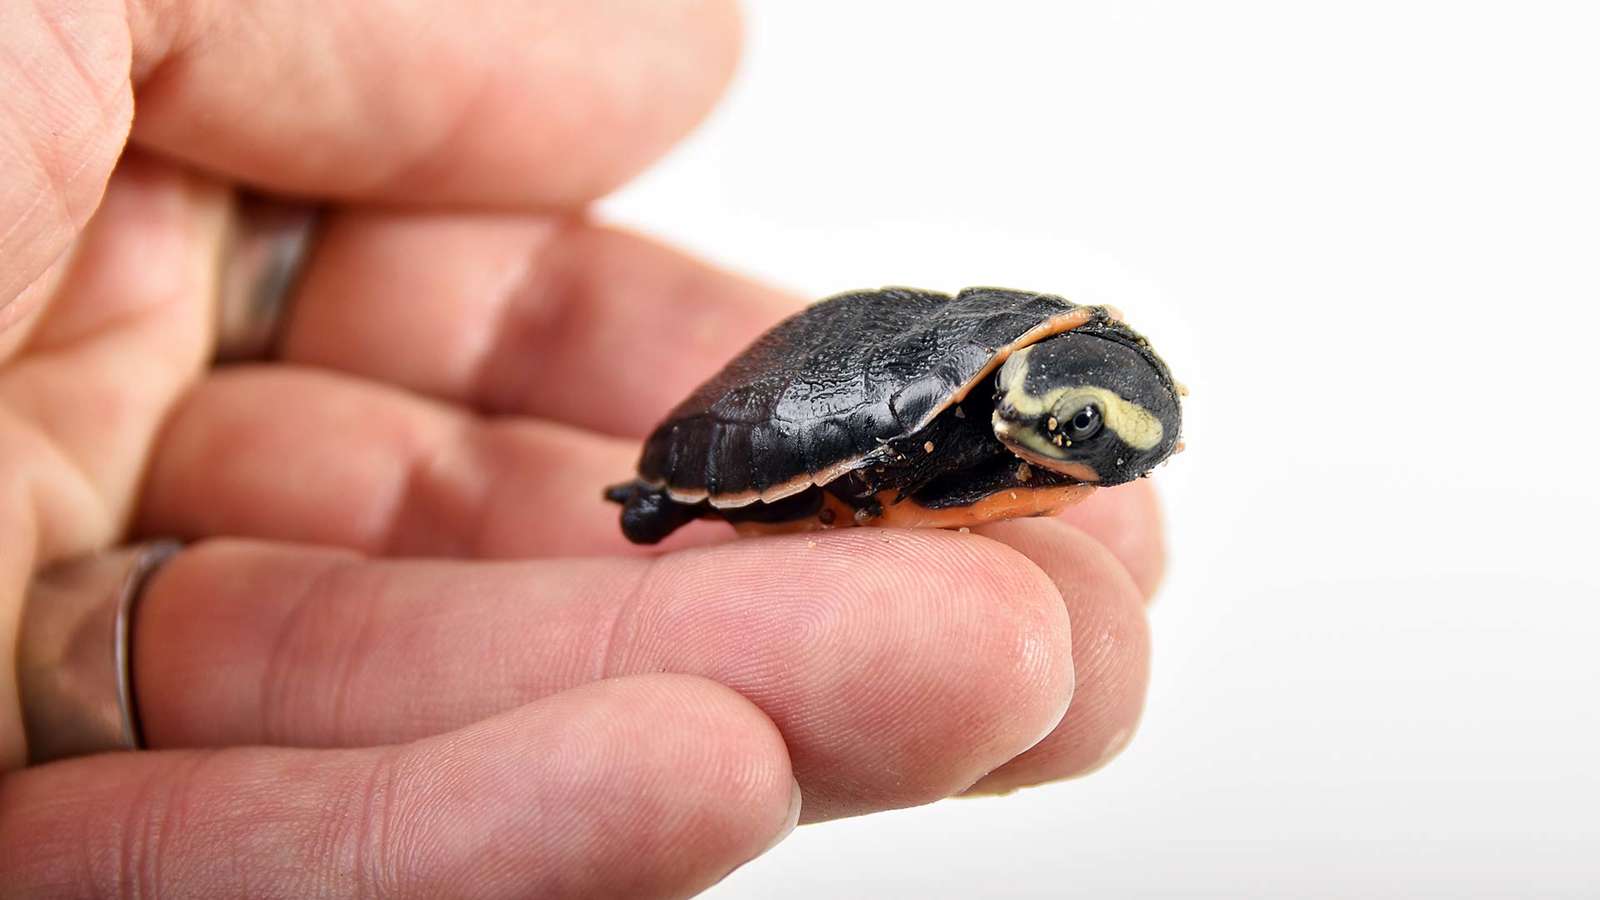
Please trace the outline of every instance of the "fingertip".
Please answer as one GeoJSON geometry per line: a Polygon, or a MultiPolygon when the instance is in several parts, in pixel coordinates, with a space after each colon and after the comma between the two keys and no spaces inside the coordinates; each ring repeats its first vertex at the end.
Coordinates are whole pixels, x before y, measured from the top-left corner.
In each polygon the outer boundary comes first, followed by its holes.
{"type": "Polygon", "coordinates": [[[745,29],[745,19],[740,3],[735,0],[694,0],[689,5],[687,14],[700,20],[700,26],[695,32],[705,44],[699,59],[704,75],[703,94],[698,113],[690,119],[686,131],[708,114],[726,93],[737,73],[743,57],[745,29]]]}
{"type": "Polygon", "coordinates": [[[1073,620],[1072,656],[1078,680],[1073,704],[1056,728],[1035,746],[979,781],[972,790],[978,793],[1003,792],[1030,785],[1086,774],[1105,765],[1126,747],[1142,715],[1149,677],[1150,635],[1140,590],[1124,566],[1103,545],[1060,520],[1030,520],[1001,523],[983,528],[985,534],[1018,550],[1040,567],[1058,587],[1073,620]]]}
{"type": "MultiPolygon", "coordinates": [[[[625,52],[593,70],[570,78],[571,86],[594,92],[599,100],[582,113],[585,117],[608,113],[614,121],[597,123],[634,138],[630,143],[596,141],[592,135],[573,128],[567,153],[549,162],[570,170],[571,178],[546,180],[539,186],[550,194],[550,205],[572,210],[614,191],[652,163],[706,119],[724,95],[737,70],[743,44],[743,20],[735,0],[641,0],[598,15],[594,6],[574,4],[573,19],[598,28],[586,45],[605,49],[618,32],[633,37],[625,52]],[[586,157],[592,162],[587,166],[573,165],[586,157]]],[[[549,117],[558,128],[577,116],[563,110],[549,117]]]]}
{"type": "MultiPolygon", "coordinates": [[[[662,560],[642,595],[695,597],[697,616],[716,624],[699,637],[664,628],[661,639],[675,639],[671,648],[645,647],[639,651],[683,660],[756,698],[782,727],[806,795],[805,822],[928,803],[958,792],[1049,734],[1072,701],[1071,623],[1057,587],[1021,554],[993,541],[955,533],[865,528],[746,540],[723,546],[690,550],[662,560]],[[761,670],[744,671],[728,662],[741,655],[731,641],[772,647],[761,670]],[[718,587],[710,596],[704,587],[705,572],[716,571],[718,587]],[[775,683],[769,668],[782,665],[792,676],[775,683]]],[[[654,611],[656,622],[677,615],[671,609],[654,611]]]]}
{"type": "Polygon", "coordinates": [[[1130,483],[1096,491],[1083,501],[1064,510],[1057,517],[1099,541],[1123,564],[1147,601],[1154,597],[1165,577],[1166,553],[1162,510],[1158,492],[1150,479],[1141,479],[1130,483]]]}
{"type": "Polygon", "coordinates": [[[700,891],[781,841],[798,821],[797,786],[782,735],[770,719],[750,701],[729,688],[700,676],[663,673],[608,679],[569,690],[540,702],[536,719],[510,723],[511,727],[559,734],[557,743],[541,743],[537,765],[546,774],[540,803],[552,817],[573,819],[595,838],[571,864],[593,871],[583,893],[610,896],[658,895],[700,891]]]}

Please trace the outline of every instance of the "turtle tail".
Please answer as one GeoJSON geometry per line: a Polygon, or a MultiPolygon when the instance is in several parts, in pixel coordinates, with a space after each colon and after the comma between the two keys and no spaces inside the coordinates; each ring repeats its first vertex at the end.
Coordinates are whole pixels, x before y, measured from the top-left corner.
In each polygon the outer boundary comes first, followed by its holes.
{"type": "Polygon", "coordinates": [[[625,505],[638,489],[642,486],[641,482],[636,480],[612,485],[606,488],[603,495],[605,500],[616,504],[625,505]]]}
{"type": "Polygon", "coordinates": [[[700,517],[701,509],[696,505],[679,503],[668,496],[664,489],[652,487],[639,479],[610,486],[604,492],[605,500],[622,505],[621,528],[625,537],[635,544],[656,544],[684,525],[700,517]]]}

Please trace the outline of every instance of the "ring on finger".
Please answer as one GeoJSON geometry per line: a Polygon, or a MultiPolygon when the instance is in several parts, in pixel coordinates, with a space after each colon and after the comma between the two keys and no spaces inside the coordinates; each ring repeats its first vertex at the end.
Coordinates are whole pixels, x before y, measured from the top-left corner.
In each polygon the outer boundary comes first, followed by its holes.
{"type": "Polygon", "coordinates": [[[273,349],[288,312],[289,301],[310,254],[321,208],[311,204],[291,202],[242,192],[237,197],[232,230],[227,243],[219,283],[217,341],[214,361],[223,363],[265,359],[273,349]]]}
{"type": "Polygon", "coordinates": [[[132,682],[130,638],[134,608],[149,578],[181,548],[179,542],[163,540],[117,549],[56,565],[38,574],[30,586],[18,635],[17,683],[30,764],[98,752],[139,749],[141,740],[132,682]]]}

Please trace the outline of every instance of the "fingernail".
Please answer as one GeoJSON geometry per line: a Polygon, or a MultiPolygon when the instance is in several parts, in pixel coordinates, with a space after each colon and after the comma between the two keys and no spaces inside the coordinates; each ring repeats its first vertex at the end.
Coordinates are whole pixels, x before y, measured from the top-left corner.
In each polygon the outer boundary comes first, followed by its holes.
{"type": "Polygon", "coordinates": [[[802,796],[799,784],[792,779],[792,791],[789,809],[784,824],[762,852],[767,852],[787,838],[796,828],[799,820],[802,804],[802,796]]]}
{"type": "Polygon", "coordinates": [[[1122,729],[1117,732],[1108,742],[1102,750],[1101,755],[1093,767],[1097,769],[1106,765],[1126,748],[1130,742],[1132,735],[1132,729],[1122,729]]]}

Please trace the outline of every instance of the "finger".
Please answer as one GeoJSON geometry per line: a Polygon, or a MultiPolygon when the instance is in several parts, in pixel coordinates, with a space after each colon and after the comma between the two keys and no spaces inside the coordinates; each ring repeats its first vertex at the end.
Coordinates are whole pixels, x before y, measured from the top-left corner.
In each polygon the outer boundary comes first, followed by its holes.
{"type": "Polygon", "coordinates": [[[9,360],[0,378],[0,428],[18,429],[0,444],[21,453],[22,469],[36,464],[32,480],[43,483],[46,493],[79,491],[94,498],[94,509],[78,509],[60,519],[118,527],[125,512],[149,442],[172,401],[202,367],[210,337],[210,300],[215,284],[215,259],[224,228],[227,201],[220,191],[158,163],[131,157],[118,172],[101,215],[87,234],[48,312],[33,327],[22,356],[9,360]],[[35,446],[55,451],[57,458],[33,460],[27,451],[35,446]]]}
{"type": "Polygon", "coordinates": [[[132,71],[140,105],[133,140],[215,172],[277,190],[349,198],[548,207],[574,207],[609,191],[666,149],[706,112],[730,75],[737,53],[739,23],[734,4],[725,0],[627,0],[602,4],[570,0],[492,0],[454,9],[405,0],[367,0],[332,5],[311,0],[279,0],[255,4],[243,15],[236,5],[186,1],[131,5],[132,71]]]}
{"type": "Polygon", "coordinates": [[[44,301],[46,293],[39,283],[61,258],[100,201],[132,120],[133,100],[126,80],[130,56],[120,4],[84,4],[63,0],[59,2],[0,4],[0,83],[8,87],[0,96],[0,249],[0,334],[44,301]]]}
{"type": "Polygon", "coordinates": [[[20,896],[254,896],[347,897],[684,896],[704,889],[781,837],[793,824],[798,799],[780,737],[758,710],[727,689],[699,679],[660,675],[588,685],[445,736],[401,747],[334,751],[248,749],[103,755],[14,772],[0,782],[0,882],[20,896]]]}
{"type": "MultiPolygon", "coordinates": [[[[138,530],[193,539],[213,535],[251,536],[345,547],[382,555],[517,557],[646,552],[621,538],[617,507],[602,500],[603,486],[632,476],[638,445],[548,423],[519,419],[482,419],[399,391],[329,373],[267,365],[215,374],[187,396],[166,428],[146,479],[138,530]]],[[[657,550],[731,536],[727,527],[706,523],[687,528],[657,550]]]]}
{"type": "MultiPolygon", "coordinates": [[[[29,315],[27,344],[0,369],[0,646],[13,647],[27,580],[40,565],[105,547],[125,525],[148,449],[169,406],[200,368],[209,336],[209,305],[225,207],[221,192],[160,165],[130,158],[115,177],[102,213],[81,240],[49,309],[29,315]]],[[[0,666],[0,770],[20,762],[23,756],[12,670],[0,666]]]]}
{"type": "Polygon", "coordinates": [[[341,215],[330,220],[297,293],[282,346],[286,359],[347,371],[492,413],[509,412],[553,418],[604,433],[642,437],[669,409],[739,349],[800,305],[791,297],[723,272],[641,237],[572,220],[506,216],[423,216],[367,212],[341,215]]]}
{"type": "Polygon", "coordinates": [[[864,530],[815,536],[744,541],[643,560],[596,559],[507,564],[370,561],[325,551],[233,543],[202,545],[179,556],[148,586],[135,632],[136,683],[147,738],[160,746],[266,743],[324,746],[396,741],[434,733],[588,681],[625,674],[668,671],[700,675],[730,686],[759,705],[783,732],[811,820],[928,802],[959,791],[1035,743],[1058,723],[1072,694],[1071,631],[1060,594],[1038,569],[1011,549],[967,534],[864,530]]]}
{"type": "Polygon", "coordinates": [[[1057,727],[1036,745],[979,781],[972,790],[977,793],[998,793],[1091,772],[1103,766],[1124,749],[1134,733],[1143,708],[1148,680],[1150,654],[1148,629],[1141,594],[1125,570],[1104,547],[1061,522],[1043,519],[999,523],[982,528],[983,534],[1019,550],[1044,570],[1060,590],[1073,624],[1072,653],[1078,684],[1072,705],[1057,727]]]}
{"type": "Polygon", "coordinates": [[[246,15],[234,4],[178,2],[85,5],[71,0],[0,6],[0,83],[21,86],[0,99],[0,170],[7,173],[0,202],[0,331],[21,314],[6,307],[44,277],[94,211],[131,127],[135,87],[141,111],[132,131],[135,142],[220,175],[287,192],[348,198],[570,209],[605,193],[656,157],[703,116],[728,79],[737,53],[739,19],[730,0],[646,0],[601,5],[565,0],[493,0],[461,14],[441,13],[436,5],[390,0],[335,4],[285,0],[251,5],[246,15]]]}
{"type": "Polygon", "coordinates": [[[1080,503],[1068,507],[1059,515],[1060,519],[1099,541],[1123,564],[1147,601],[1153,598],[1161,583],[1165,569],[1165,544],[1159,496],[1151,479],[1142,479],[1128,484],[1096,490],[1080,503]]]}

